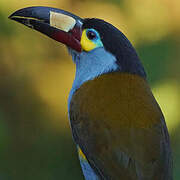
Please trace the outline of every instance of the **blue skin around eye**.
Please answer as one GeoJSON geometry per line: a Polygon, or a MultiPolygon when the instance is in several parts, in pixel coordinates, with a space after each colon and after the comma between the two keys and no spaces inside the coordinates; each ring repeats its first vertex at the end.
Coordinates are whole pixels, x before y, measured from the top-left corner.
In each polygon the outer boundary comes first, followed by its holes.
{"type": "Polygon", "coordinates": [[[103,43],[102,42],[99,34],[96,30],[92,29],[87,29],[86,34],[90,31],[94,32],[96,34],[96,38],[95,38],[92,40],[91,40],[95,45],[96,43],[96,47],[103,47],[103,43]]]}

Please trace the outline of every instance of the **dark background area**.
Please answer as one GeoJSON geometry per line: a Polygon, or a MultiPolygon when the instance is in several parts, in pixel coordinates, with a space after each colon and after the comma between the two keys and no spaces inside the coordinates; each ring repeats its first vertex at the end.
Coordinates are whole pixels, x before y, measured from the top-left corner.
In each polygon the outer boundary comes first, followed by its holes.
{"type": "Polygon", "coordinates": [[[79,180],[83,178],[78,159],[75,146],[72,140],[68,119],[67,108],[67,99],[73,80],[75,68],[64,46],[50,39],[39,33],[29,29],[8,19],[9,15],[18,9],[29,6],[40,5],[55,7],[70,11],[82,17],[96,17],[101,18],[111,23],[120,29],[129,39],[135,47],[147,71],[149,81],[155,96],[159,103],[164,113],[170,134],[174,160],[174,180],[180,180],[180,174],[179,170],[180,164],[180,76],[180,0],[153,0],[149,1],[139,0],[103,0],[99,1],[87,0],[54,0],[41,2],[36,0],[27,1],[25,0],[1,0],[0,3],[0,180],[55,180],[60,179],[79,180]]]}

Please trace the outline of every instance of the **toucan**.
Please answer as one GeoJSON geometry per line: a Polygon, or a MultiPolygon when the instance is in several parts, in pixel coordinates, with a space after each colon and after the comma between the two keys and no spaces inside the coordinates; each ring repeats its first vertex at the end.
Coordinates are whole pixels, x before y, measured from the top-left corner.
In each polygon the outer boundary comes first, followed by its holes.
{"type": "Polygon", "coordinates": [[[121,31],[111,24],[103,20],[95,18],[81,18],[69,12],[59,9],[39,6],[37,7],[28,7],[14,12],[9,18],[40,32],[66,45],[76,67],[75,78],[68,99],[68,113],[74,141],[76,145],[83,173],[86,180],[172,180],[172,156],[168,131],[163,114],[149,87],[146,74],[143,66],[134,48],[128,39],[121,31]]]}

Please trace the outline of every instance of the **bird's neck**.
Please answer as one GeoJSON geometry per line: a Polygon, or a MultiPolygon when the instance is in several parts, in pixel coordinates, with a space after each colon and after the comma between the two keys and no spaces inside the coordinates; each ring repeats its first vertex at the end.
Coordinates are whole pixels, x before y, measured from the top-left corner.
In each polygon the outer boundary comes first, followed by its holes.
{"type": "Polygon", "coordinates": [[[89,53],[83,52],[75,56],[72,56],[76,65],[76,73],[72,88],[69,95],[68,103],[69,105],[72,97],[72,96],[76,90],[80,88],[81,85],[90,80],[92,80],[104,74],[110,73],[111,72],[116,71],[120,68],[119,67],[116,63],[116,58],[111,54],[104,50],[104,48],[98,48],[89,53]]]}

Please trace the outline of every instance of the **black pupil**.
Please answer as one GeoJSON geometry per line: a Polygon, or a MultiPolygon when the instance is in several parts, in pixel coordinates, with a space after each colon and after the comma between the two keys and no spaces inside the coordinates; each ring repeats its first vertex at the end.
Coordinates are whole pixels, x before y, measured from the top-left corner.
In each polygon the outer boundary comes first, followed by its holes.
{"type": "Polygon", "coordinates": [[[88,31],[87,34],[88,39],[92,40],[96,38],[96,33],[92,31],[88,31]]]}

